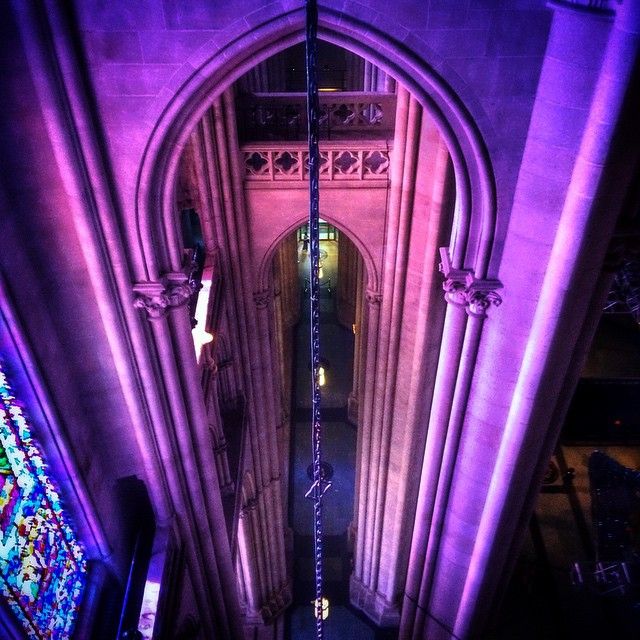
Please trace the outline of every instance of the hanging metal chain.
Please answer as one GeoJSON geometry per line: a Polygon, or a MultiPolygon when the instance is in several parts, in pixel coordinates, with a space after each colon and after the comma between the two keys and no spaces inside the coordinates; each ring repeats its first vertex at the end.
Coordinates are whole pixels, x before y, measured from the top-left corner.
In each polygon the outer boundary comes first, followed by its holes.
{"type": "Polygon", "coordinates": [[[315,592],[314,611],[316,622],[316,636],[318,640],[323,639],[323,587],[322,564],[322,496],[330,485],[323,477],[321,463],[321,419],[320,410],[321,398],[319,382],[320,357],[319,318],[319,259],[320,255],[319,236],[319,120],[320,112],[317,77],[317,31],[318,17],[316,0],[306,0],[306,52],[307,108],[309,156],[309,192],[310,198],[309,215],[310,263],[310,301],[311,329],[310,333],[312,373],[312,430],[313,484],[306,495],[314,501],[314,548],[315,592]]]}

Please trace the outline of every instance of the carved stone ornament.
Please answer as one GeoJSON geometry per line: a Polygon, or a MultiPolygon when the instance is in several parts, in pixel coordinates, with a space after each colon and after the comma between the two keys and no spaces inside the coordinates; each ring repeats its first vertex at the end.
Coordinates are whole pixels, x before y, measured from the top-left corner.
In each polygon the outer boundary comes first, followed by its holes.
{"type": "Polygon", "coordinates": [[[163,283],[148,282],[146,283],[139,283],[134,286],[134,307],[145,311],[150,319],[156,319],[162,317],[166,312],[168,301],[163,283]]]}
{"type": "Polygon", "coordinates": [[[239,518],[243,519],[249,516],[251,512],[256,510],[258,502],[257,497],[255,497],[247,500],[242,506],[239,511],[239,518]]]}
{"type": "Polygon", "coordinates": [[[374,305],[379,305],[382,300],[382,294],[376,291],[367,290],[365,295],[367,303],[374,305]]]}
{"type": "Polygon", "coordinates": [[[499,306],[502,302],[502,298],[494,291],[502,287],[502,283],[498,280],[484,280],[476,279],[472,270],[466,269],[453,269],[450,260],[447,248],[440,248],[441,260],[439,267],[444,276],[443,288],[445,292],[445,300],[449,303],[464,307],[470,316],[479,317],[484,317],[488,308],[492,305],[499,306]]]}
{"type": "Polygon", "coordinates": [[[468,302],[467,313],[472,316],[481,317],[486,316],[487,309],[492,305],[498,307],[502,302],[502,298],[494,291],[496,281],[479,281],[475,284],[482,284],[487,286],[487,289],[483,289],[471,288],[467,295],[468,302]]]}
{"type": "Polygon", "coordinates": [[[271,291],[267,289],[262,291],[254,292],[253,297],[257,307],[260,309],[264,309],[268,306],[271,300],[271,291]]]}
{"type": "Polygon", "coordinates": [[[145,282],[135,284],[133,288],[134,294],[134,307],[145,311],[149,319],[157,319],[162,317],[172,308],[180,307],[188,302],[197,289],[197,283],[193,282],[182,272],[164,274],[160,282],[145,282]]]}

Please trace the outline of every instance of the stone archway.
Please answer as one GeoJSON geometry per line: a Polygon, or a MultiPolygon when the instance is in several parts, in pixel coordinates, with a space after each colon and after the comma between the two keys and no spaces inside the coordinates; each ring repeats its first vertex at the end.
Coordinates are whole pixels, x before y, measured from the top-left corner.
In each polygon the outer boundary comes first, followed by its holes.
{"type": "MultiPolygon", "coordinates": [[[[171,101],[159,100],[156,112],[157,121],[141,162],[137,186],[136,207],[140,247],[148,279],[155,279],[161,272],[176,269],[180,261],[177,251],[178,244],[173,216],[173,189],[180,152],[190,132],[214,99],[252,66],[303,38],[303,13],[301,9],[287,14],[287,24],[278,16],[234,39],[227,49],[207,56],[207,46],[202,47],[201,63],[196,72],[190,63],[176,73],[176,77],[184,79],[178,92],[172,91],[171,101]]],[[[486,276],[492,251],[496,219],[493,173],[486,148],[477,126],[460,99],[433,67],[411,54],[402,46],[376,30],[333,10],[327,9],[321,14],[319,36],[364,56],[399,80],[428,111],[440,129],[450,151],[456,176],[456,189],[459,200],[451,248],[452,268],[471,268],[480,279],[486,276]]]]}
{"type": "MultiPolygon", "coordinates": [[[[347,31],[337,31],[337,14],[327,13],[320,34],[331,41],[364,54],[388,70],[415,93],[415,100],[406,92],[405,125],[415,127],[424,104],[441,134],[452,163],[456,183],[457,205],[449,250],[442,255],[451,301],[458,306],[445,317],[445,358],[437,365],[433,355],[429,367],[435,381],[442,371],[447,381],[438,388],[439,396],[428,395],[428,406],[413,412],[412,425],[423,419],[433,403],[451,408],[456,388],[469,383],[472,369],[458,372],[461,382],[447,370],[458,361],[463,344],[470,340],[477,351],[483,309],[481,302],[475,323],[466,323],[465,310],[478,290],[485,301],[487,292],[499,285],[494,281],[484,282],[491,255],[495,222],[494,187],[486,151],[477,129],[461,102],[434,71],[399,47],[385,40],[387,57],[380,56],[373,36],[342,16],[341,25],[349,24],[347,31]]],[[[173,285],[178,278],[181,259],[173,210],[173,190],[180,153],[191,128],[197,123],[211,101],[224,109],[230,100],[219,93],[251,65],[301,38],[299,14],[286,29],[276,19],[261,28],[261,41],[249,32],[234,42],[235,52],[239,42],[251,43],[252,58],[241,52],[231,63],[228,52],[211,57],[187,81],[162,114],[145,152],[138,182],[137,216],[146,277],[173,285]]],[[[391,451],[393,410],[390,395],[396,374],[373,359],[369,373],[367,420],[381,423],[359,450],[373,466],[370,473],[360,474],[360,485],[369,492],[368,484],[374,482],[373,501],[358,525],[361,548],[369,547],[352,587],[352,599],[375,620],[384,624],[398,622],[399,596],[403,587],[411,528],[396,529],[395,556],[389,575],[381,579],[379,573],[385,502],[389,475],[384,471],[391,451]],[[383,399],[375,392],[376,386],[385,390],[383,399]],[[405,568],[397,571],[399,561],[405,568]]],[[[380,286],[367,292],[371,327],[367,337],[374,343],[381,339],[381,358],[397,352],[400,342],[397,309],[402,298],[392,294],[384,301],[382,288],[394,292],[393,259],[385,267],[380,286]]],[[[264,339],[269,333],[267,315],[259,312],[254,320],[245,311],[238,313],[247,327],[248,350],[268,360],[270,351],[264,339]]],[[[261,276],[257,281],[238,270],[238,282],[243,281],[244,296],[252,296],[259,310],[269,307],[269,293],[261,276]]],[[[273,425],[265,433],[254,424],[256,460],[262,439],[268,438],[263,451],[276,451],[275,431],[279,407],[271,405],[268,414],[273,425]]],[[[443,459],[448,418],[444,414],[438,438],[429,445],[431,453],[428,464],[439,470],[443,459]]],[[[287,598],[281,567],[272,588],[276,604],[266,608],[277,613],[287,598]]],[[[267,392],[271,385],[253,370],[247,379],[248,386],[267,392]]],[[[277,468],[263,468],[264,487],[278,479],[277,468]]],[[[419,365],[412,369],[414,396],[420,393],[419,365]]],[[[434,280],[430,277],[424,300],[433,298],[434,280]]],[[[277,558],[282,566],[283,546],[278,542],[277,558]]],[[[278,507],[270,520],[281,522],[278,507]]],[[[405,482],[395,482],[395,490],[402,492],[405,482]]],[[[407,230],[398,225],[396,239],[407,230]]],[[[240,243],[246,242],[241,233],[235,235],[240,243]]],[[[429,340],[441,339],[438,330],[429,340]]],[[[423,508],[430,512],[434,505],[429,503],[423,508]]],[[[403,467],[404,474],[417,470],[403,467]]]]}

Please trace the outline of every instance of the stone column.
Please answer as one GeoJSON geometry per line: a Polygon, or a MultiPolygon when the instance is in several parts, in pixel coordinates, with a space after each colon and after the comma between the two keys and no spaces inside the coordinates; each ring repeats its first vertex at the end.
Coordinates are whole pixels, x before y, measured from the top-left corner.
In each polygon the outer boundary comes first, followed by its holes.
{"type": "Polygon", "coordinates": [[[233,95],[230,90],[216,100],[202,122],[203,151],[212,216],[212,226],[220,253],[220,262],[225,268],[223,280],[229,344],[234,357],[233,363],[245,398],[245,422],[247,431],[242,456],[245,471],[251,473],[255,483],[255,531],[260,531],[253,538],[257,563],[265,568],[259,572],[260,586],[259,608],[246,611],[248,616],[262,615],[267,621],[277,616],[291,599],[284,550],[284,522],[281,477],[281,453],[278,446],[277,431],[282,422],[279,358],[274,340],[273,291],[255,289],[253,254],[245,206],[233,95]]]}
{"type": "Polygon", "coordinates": [[[208,418],[212,444],[216,462],[216,467],[221,494],[226,495],[233,494],[235,489],[235,484],[234,480],[231,476],[227,454],[227,444],[224,432],[222,420],[220,413],[220,404],[218,396],[218,386],[217,382],[218,372],[217,365],[214,360],[210,360],[205,366],[209,369],[210,379],[206,389],[206,401],[208,418]]]}
{"type": "Polygon", "coordinates": [[[294,329],[300,314],[300,289],[298,280],[297,243],[295,231],[284,239],[273,257],[272,274],[274,285],[274,318],[276,349],[279,364],[282,413],[281,423],[278,429],[278,441],[281,463],[283,505],[283,514],[288,513],[290,444],[290,427],[292,406],[292,385],[294,329]]]}
{"type": "Polygon", "coordinates": [[[355,315],[353,329],[355,336],[354,344],[353,371],[353,385],[352,390],[348,398],[348,420],[355,425],[359,425],[359,411],[363,372],[364,370],[363,363],[365,356],[363,350],[363,346],[367,341],[363,339],[365,323],[364,313],[366,282],[366,273],[362,259],[360,258],[357,264],[358,271],[355,296],[355,315]]]}
{"type": "Polygon", "coordinates": [[[193,525],[184,528],[183,541],[192,579],[199,589],[195,593],[203,619],[220,634],[241,638],[243,632],[228,612],[237,611],[237,594],[227,581],[232,575],[228,541],[220,525],[224,520],[214,456],[209,438],[208,423],[199,373],[196,364],[190,322],[186,305],[193,292],[184,273],[168,273],[158,283],[142,283],[134,287],[136,307],[145,311],[149,319],[149,336],[163,381],[162,402],[166,407],[170,420],[163,430],[157,432],[155,444],[162,459],[179,461],[178,465],[166,465],[165,470],[178,517],[193,525]],[[210,601],[215,608],[214,614],[209,613],[210,601]]]}
{"type": "Polygon", "coordinates": [[[336,290],[336,312],[339,323],[347,329],[351,330],[356,321],[357,294],[363,273],[363,262],[356,247],[345,234],[341,232],[338,245],[338,278],[336,290]]]}
{"type": "Polygon", "coordinates": [[[363,90],[369,92],[392,92],[395,88],[393,81],[384,71],[368,60],[364,60],[363,77],[363,90]]]}
{"type": "Polygon", "coordinates": [[[451,221],[453,185],[449,155],[434,124],[425,117],[419,104],[402,87],[399,91],[394,149],[401,151],[393,157],[392,178],[387,225],[381,305],[375,312],[369,306],[366,340],[365,364],[361,387],[364,391],[359,426],[356,562],[351,584],[351,601],[380,625],[398,624],[411,530],[406,524],[411,521],[417,493],[413,479],[419,471],[419,462],[426,434],[423,419],[431,398],[424,377],[432,379],[443,318],[442,303],[435,302],[439,285],[434,277],[438,240],[445,240],[451,221]]]}
{"type": "MultiPolygon", "coordinates": [[[[510,405],[477,533],[454,630],[459,635],[468,635],[487,618],[478,595],[494,589],[512,548],[490,542],[499,536],[514,544],[516,514],[522,516],[526,491],[511,479],[531,478],[546,452],[544,444],[557,438],[567,404],[549,389],[560,389],[572,375],[570,368],[575,348],[582,336],[589,334],[594,314],[599,317],[604,299],[602,271],[607,249],[618,217],[625,206],[620,194],[625,192],[620,183],[632,184],[635,177],[630,167],[638,162],[637,95],[632,103],[628,91],[636,78],[640,53],[640,1],[614,5],[616,14],[611,31],[601,15],[570,9],[558,3],[538,94],[545,106],[552,105],[555,124],[563,123],[569,103],[591,104],[581,134],[574,164],[531,325],[512,396],[521,400],[510,405]],[[570,84],[576,65],[594,67],[601,53],[602,61],[591,99],[584,100],[592,88],[581,86],[573,94],[570,84]],[[578,33],[583,46],[581,52],[567,46],[566,33],[578,33]],[[603,34],[608,36],[604,52],[601,47],[603,34]],[[615,190],[610,187],[613,176],[618,183],[615,190]],[[633,135],[636,143],[629,145],[629,134],[633,135]]],[[[527,157],[523,163],[523,171],[530,167],[527,157]]]]}
{"type": "Polygon", "coordinates": [[[345,64],[346,68],[345,77],[345,91],[352,92],[365,90],[364,77],[364,68],[365,62],[362,57],[345,49],[345,64]]]}

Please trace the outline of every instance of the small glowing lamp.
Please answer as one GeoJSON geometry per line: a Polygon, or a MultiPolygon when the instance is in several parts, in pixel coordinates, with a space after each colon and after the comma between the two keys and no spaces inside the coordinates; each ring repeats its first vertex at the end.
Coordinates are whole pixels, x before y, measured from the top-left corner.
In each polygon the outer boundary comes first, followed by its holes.
{"type": "Polygon", "coordinates": [[[310,602],[314,605],[314,616],[318,619],[326,620],[329,615],[329,602],[328,598],[323,597],[320,599],[316,599],[310,602]]]}
{"type": "Polygon", "coordinates": [[[326,384],[326,378],[325,371],[324,367],[320,366],[318,369],[318,385],[322,387],[326,384]]]}
{"type": "Polygon", "coordinates": [[[318,278],[321,279],[323,278],[323,267],[322,263],[320,263],[318,273],[318,278]]]}
{"type": "Polygon", "coordinates": [[[210,343],[214,340],[214,336],[210,333],[203,329],[201,329],[198,324],[192,331],[192,336],[196,353],[196,357],[199,363],[202,349],[203,346],[210,343]]]}
{"type": "Polygon", "coordinates": [[[203,345],[211,343],[214,339],[213,335],[205,330],[200,330],[197,328],[193,330],[193,337],[197,340],[199,344],[203,345]]]}

